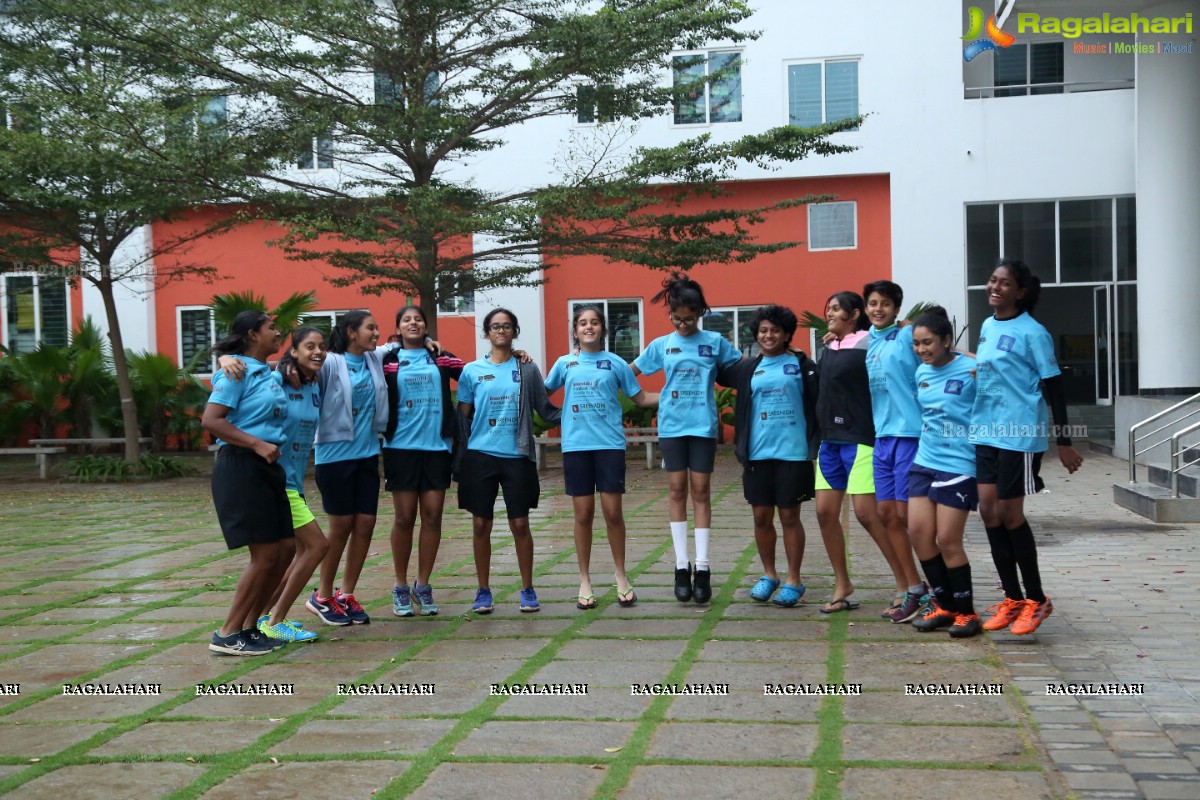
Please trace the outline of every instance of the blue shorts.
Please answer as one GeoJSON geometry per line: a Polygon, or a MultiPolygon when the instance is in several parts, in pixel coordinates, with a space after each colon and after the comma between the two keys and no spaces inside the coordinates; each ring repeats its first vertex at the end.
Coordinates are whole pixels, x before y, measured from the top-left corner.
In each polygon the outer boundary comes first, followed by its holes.
{"type": "Polygon", "coordinates": [[[875,491],[877,501],[892,501],[907,502],[909,495],[909,474],[913,466],[913,462],[918,450],[919,438],[886,436],[876,438],[873,456],[875,491]]]}
{"type": "Polygon", "coordinates": [[[568,496],[593,496],[596,492],[624,494],[625,487],[626,450],[615,450],[576,451],[563,453],[563,465],[565,492],[568,496]]]}
{"type": "Polygon", "coordinates": [[[871,494],[875,492],[872,463],[872,448],[862,444],[842,443],[823,441],[820,446],[815,484],[817,490],[834,490],[845,491],[850,495],[871,494]]]}
{"type": "Polygon", "coordinates": [[[978,506],[978,495],[976,479],[970,476],[932,469],[919,465],[914,465],[910,473],[908,491],[910,497],[926,497],[936,504],[967,511],[974,511],[978,506]]]}

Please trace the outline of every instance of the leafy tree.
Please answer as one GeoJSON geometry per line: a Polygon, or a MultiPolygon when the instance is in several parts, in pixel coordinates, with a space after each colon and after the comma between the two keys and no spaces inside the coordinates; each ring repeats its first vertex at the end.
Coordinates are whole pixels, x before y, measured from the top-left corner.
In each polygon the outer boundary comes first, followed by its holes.
{"type": "MultiPolygon", "coordinates": [[[[171,53],[219,81],[236,86],[289,119],[293,151],[306,166],[333,166],[325,174],[275,173],[274,212],[285,216],[290,232],[280,242],[294,258],[322,261],[344,270],[337,282],[357,284],[364,292],[405,291],[431,310],[444,300],[492,287],[531,284],[537,271],[566,256],[587,254],[662,269],[744,261],[797,244],[758,242],[751,229],[770,212],[812,200],[804,197],[750,209],[684,207],[688,199],[720,197],[722,180],[746,164],[770,169],[776,162],[851,150],[830,142],[829,135],[861,124],[857,119],[810,129],[782,127],[724,142],[704,134],[665,148],[626,147],[637,120],[667,113],[677,98],[663,79],[672,72],[671,52],[715,42],[738,44],[758,35],[744,28],[751,9],[741,0],[509,0],[323,0],[319,3],[290,0],[198,0],[173,4],[175,22],[158,30],[171,53]],[[506,187],[484,187],[471,179],[471,160],[519,138],[522,126],[580,111],[615,120],[570,143],[552,179],[514,174],[506,187]]],[[[688,78],[679,91],[704,94],[706,82],[733,73],[731,62],[713,75],[688,78]]]]}
{"type": "Polygon", "coordinates": [[[0,256],[53,276],[68,271],[94,286],[102,298],[126,439],[125,458],[132,462],[138,458],[138,416],[115,298],[116,286],[127,282],[139,286],[208,273],[208,266],[188,262],[187,246],[230,222],[199,223],[179,233],[147,235],[146,225],[196,206],[246,194],[251,186],[245,176],[271,168],[271,153],[278,152],[268,109],[225,120],[225,97],[237,93],[211,79],[196,80],[166,48],[134,46],[159,27],[172,4],[153,0],[24,0],[5,4],[0,30],[0,96],[8,106],[7,125],[0,127],[0,256]],[[160,256],[176,254],[178,267],[167,268],[160,256]]]}

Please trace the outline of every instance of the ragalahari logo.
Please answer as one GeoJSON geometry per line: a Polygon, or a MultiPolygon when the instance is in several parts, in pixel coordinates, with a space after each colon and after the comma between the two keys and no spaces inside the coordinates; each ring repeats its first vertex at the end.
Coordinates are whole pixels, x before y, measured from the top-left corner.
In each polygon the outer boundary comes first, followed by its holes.
{"type": "Polygon", "coordinates": [[[1015,0],[1001,0],[997,13],[989,16],[984,23],[984,13],[980,8],[971,6],[968,11],[968,31],[960,38],[969,42],[964,48],[963,55],[964,61],[969,62],[981,53],[990,50],[994,51],[1000,48],[1006,48],[1013,44],[1015,37],[1004,31],[1003,27],[1015,5],[1015,0]],[[981,38],[985,32],[986,36],[981,38]]]}

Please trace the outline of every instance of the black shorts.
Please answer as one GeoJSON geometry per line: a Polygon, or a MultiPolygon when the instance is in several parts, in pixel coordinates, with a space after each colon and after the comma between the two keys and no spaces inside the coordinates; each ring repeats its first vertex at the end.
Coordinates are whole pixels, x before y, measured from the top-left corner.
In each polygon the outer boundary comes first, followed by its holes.
{"type": "Polygon", "coordinates": [[[626,450],[596,450],[596,451],[563,452],[563,465],[565,492],[568,496],[591,496],[598,492],[623,494],[625,490],[626,450]]]}
{"type": "Polygon", "coordinates": [[[443,490],[448,489],[451,482],[451,453],[446,451],[435,451],[383,448],[382,452],[385,480],[384,489],[389,492],[443,490]]]}
{"type": "Polygon", "coordinates": [[[743,470],[744,498],[753,506],[767,506],[783,508],[797,507],[802,501],[813,499],[815,479],[813,463],[809,461],[791,461],[768,459],[747,462],[743,470]]]}
{"type": "Polygon", "coordinates": [[[459,473],[458,508],[469,511],[473,516],[492,520],[497,492],[502,489],[508,519],[517,519],[529,516],[529,511],[537,506],[540,493],[540,486],[535,462],[524,457],[510,458],[501,458],[477,451],[467,450],[463,456],[459,473]]]}
{"type": "Polygon", "coordinates": [[[211,477],[212,494],[215,508],[227,546],[230,550],[253,544],[267,544],[294,537],[290,504],[286,492],[286,477],[280,463],[270,464],[251,449],[233,445],[225,444],[219,449],[211,477]]]}
{"type": "Polygon", "coordinates": [[[659,444],[663,457],[664,469],[668,472],[675,472],[687,470],[700,473],[713,473],[716,449],[716,439],[693,436],[660,437],[659,444]]]}
{"type": "Polygon", "coordinates": [[[927,498],[935,504],[966,511],[975,511],[978,505],[977,479],[965,475],[933,469],[914,463],[909,474],[907,491],[909,498],[927,498]]]}
{"type": "Polygon", "coordinates": [[[995,484],[997,488],[997,499],[1002,500],[1014,499],[1041,492],[1045,485],[1039,474],[1043,454],[1006,450],[984,445],[976,445],[976,481],[978,485],[995,484]]]}
{"type": "Polygon", "coordinates": [[[378,457],[371,456],[366,458],[319,464],[315,467],[316,482],[322,496],[322,506],[325,513],[331,516],[344,516],[356,514],[377,515],[380,488],[378,457]]]}

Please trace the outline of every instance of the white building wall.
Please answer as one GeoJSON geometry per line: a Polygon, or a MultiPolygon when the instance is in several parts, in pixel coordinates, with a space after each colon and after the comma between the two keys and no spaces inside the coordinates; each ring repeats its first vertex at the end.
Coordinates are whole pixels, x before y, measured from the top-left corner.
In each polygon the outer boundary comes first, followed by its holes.
{"type": "MultiPolygon", "coordinates": [[[[114,255],[114,273],[120,274],[132,268],[132,274],[113,288],[125,350],[157,352],[155,337],[156,324],[153,294],[154,289],[149,256],[151,249],[151,226],[143,226],[139,232],[127,238],[114,255]]],[[[103,333],[107,336],[109,328],[102,298],[98,290],[90,282],[82,281],[83,315],[90,315],[103,333]]],[[[81,260],[88,260],[86,254],[81,254],[81,260]]]]}

